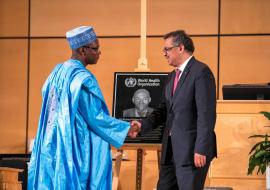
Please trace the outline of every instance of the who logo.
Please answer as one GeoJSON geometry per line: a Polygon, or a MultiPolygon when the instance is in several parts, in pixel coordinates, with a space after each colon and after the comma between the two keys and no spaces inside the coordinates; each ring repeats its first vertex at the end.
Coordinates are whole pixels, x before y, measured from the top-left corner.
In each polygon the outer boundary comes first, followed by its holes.
{"type": "Polygon", "coordinates": [[[137,82],[136,78],[128,77],[130,78],[126,78],[125,81],[125,86],[128,87],[134,87],[137,83],[137,82]]]}

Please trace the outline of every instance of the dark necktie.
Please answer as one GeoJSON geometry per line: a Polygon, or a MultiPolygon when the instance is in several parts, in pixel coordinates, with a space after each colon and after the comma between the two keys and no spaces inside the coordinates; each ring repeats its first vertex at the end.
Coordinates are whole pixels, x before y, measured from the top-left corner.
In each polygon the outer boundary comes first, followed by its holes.
{"type": "Polygon", "coordinates": [[[178,83],[180,74],[181,74],[181,70],[177,69],[176,68],[176,72],[174,81],[173,90],[173,95],[175,91],[178,83]]]}

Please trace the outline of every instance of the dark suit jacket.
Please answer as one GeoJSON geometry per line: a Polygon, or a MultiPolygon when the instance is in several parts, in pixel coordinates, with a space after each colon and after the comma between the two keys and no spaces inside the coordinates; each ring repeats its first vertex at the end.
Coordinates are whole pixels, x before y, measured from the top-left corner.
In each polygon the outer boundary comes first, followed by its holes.
{"type": "Polygon", "coordinates": [[[216,138],[214,130],[216,118],[216,91],[215,80],[213,74],[207,65],[198,61],[193,56],[186,66],[177,85],[174,95],[172,97],[172,91],[175,75],[175,71],[172,71],[169,75],[164,90],[162,103],[159,106],[148,118],[142,120],[142,135],[156,127],[160,124],[166,122],[166,126],[164,132],[162,142],[162,152],[161,163],[165,162],[167,151],[167,144],[169,135],[171,131],[172,150],[176,166],[190,165],[194,163],[194,153],[198,153],[204,155],[206,155],[208,160],[214,159],[212,158],[216,156],[216,138]]]}

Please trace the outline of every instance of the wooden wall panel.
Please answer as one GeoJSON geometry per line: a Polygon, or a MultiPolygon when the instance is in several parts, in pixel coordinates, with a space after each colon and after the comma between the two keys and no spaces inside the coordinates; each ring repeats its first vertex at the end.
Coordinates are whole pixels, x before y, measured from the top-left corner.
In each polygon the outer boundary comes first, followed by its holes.
{"type": "Polygon", "coordinates": [[[173,68],[169,65],[168,64],[164,56],[162,51],[164,47],[164,41],[162,37],[158,38],[147,38],[147,44],[146,57],[148,61],[148,66],[150,70],[150,72],[170,72],[173,68]]]}
{"type": "MultiPolygon", "coordinates": [[[[140,0],[117,0],[113,1],[103,0],[54,1],[30,0],[31,6],[31,37],[47,37],[49,38],[31,39],[29,79],[29,129],[29,140],[35,137],[40,112],[41,100],[41,88],[45,80],[55,65],[70,58],[71,52],[65,39],[55,39],[50,37],[65,36],[66,31],[81,25],[93,25],[98,36],[112,36],[113,38],[100,39],[102,55],[97,65],[92,65],[87,67],[96,76],[110,111],[112,106],[113,80],[114,72],[132,72],[137,66],[140,50],[140,38],[129,38],[128,35],[140,35],[140,0]],[[126,38],[115,38],[127,34],[126,38]]],[[[162,35],[175,29],[184,29],[189,34],[197,34],[193,38],[195,45],[195,57],[210,66],[217,80],[218,74],[220,74],[220,95],[223,84],[246,83],[261,83],[270,82],[269,46],[270,42],[270,36],[236,36],[220,37],[220,68],[218,73],[218,53],[217,37],[205,37],[201,35],[210,34],[218,35],[218,3],[221,2],[221,34],[258,33],[270,33],[270,0],[264,0],[180,0],[170,0],[166,1],[158,0],[147,0],[147,35],[162,35]]],[[[0,153],[23,153],[25,147],[27,108],[27,56],[28,50],[27,39],[15,39],[19,37],[28,37],[28,0],[0,0],[0,71],[0,153]],[[3,40],[6,36],[14,39],[3,40]]],[[[256,132],[264,132],[262,126],[268,122],[260,115],[256,114],[261,110],[269,110],[269,106],[256,107],[248,101],[238,107],[232,106],[235,102],[230,101],[228,105],[218,106],[217,132],[219,157],[212,164],[206,184],[213,186],[231,186],[236,190],[257,190],[264,189],[265,180],[263,175],[246,176],[248,151],[254,142],[253,140],[246,137],[256,132]]],[[[149,37],[147,41],[147,55],[150,72],[170,71],[173,69],[167,63],[162,54],[163,42],[162,38],[149,37]]],[[[126,150],[130,161],[124,162],[120,178],[120,189],[135,189],[135,169],[136,151],[126,150]]],[[[146,174],[143,184],[144,189],[154,189],[158,176],[156,155],[155,151],[147,151],[145,168],[146,174]]]]}
{"type": "Polygon", "coordinates": [[[256,114],[262,111],[266,111],[270,109],[269,105],[270,101],[266,100],[218,100],[217,103],[217,114],[234,114],[232,113],[252,114],[256,113],[256,114]],[[236,104],[237,106],[232,107],[232,105],[234,105],[236,104]]]}
{"type": "MultiPolygon", "coordinates": [[[[136,182],[135,184],[136,172],[136,162],[134,161],[122,161],[122,165],[121,166],[119,179],[118,190],[133,190],[137,189],[135,188],[136,182]]],[[[145,162],[144,165],[144,171],[142,182],[142,189],[145,190],[152,190],[157,187],[156,186],[158,178],[158,167],[156,162],[145,162]]]]}
{"type": "Polygon", "coordinates": [[[28,0],[1,0],[0,3],[0,36],[27,36],[28,34],[28,0]]]}
{"type": "Polygon", "coordinates": [[[140,35],[140,1],[128,0],[116,0],[112,1],[102,0],[97,1],[95,0],[79,0],[75,1],[71,0],[59,0],[61,1],[49,0],[45,1],[41,0],[33,0],[31,6],[31,36],[64,36],[66,31],[77,26],[86,25],[90,25],[94,27],[98,35],[106,35],[110,36],[119,35],[140,35]]]}
{"type": "Polygon", "coordinates": [[[156,189],[156,185],[158,180],[158,167],[157,162],[145,162],[143,173],[142,185],[142,189],[145,190],[152,190],[156,189]]]}
{"type": "Polygon", "coordinates": [[[178,29],[182,29],[186,30],[189,34],[217,34],[218,25],[218,19],[217,21],[218,13],[218,1],[214,0],[206,0],[202,1],[198,0],[172,0],[168,1],[160,0],[147,0],[147,35],[163,35],[164,33],[178,29]]]}
{"type": "Polygon", "coordinates": [[[136,175],[136,170],[134,166],[136,166],[136,162],[134,161],[124,161],[123,163],[122,161],[120,172],[118,187],[118,190],[124,190],[128,189],[132,190],[135,189],[136,185],[135,181],[136,175]]]}
{"type": "Polygon", "coordinates": [[[221,0],[221,33],[224,34],[250,33],[270,33],[270,1],[268,0],[221,0]]]}
{"type": "Polygon", "coordinates": [[[1,133],[0,140],[0,153],[23,153],[25,150],[26,121],[27,97],[27,40],[5,40],[1,39],[0,42],[0,106],[0,129],[1,133]]]}
{"type": "Polygon", "coordinates": [[[215,37],[195,37],[193,38],[195,49],[194,55],[196,59],[203,62],[209,66],[213,73],[215,77],[215,78],[217,82],[217,42],[217,38],[215,37]]]}
{"type": "Polygon", "coordinates": [[[69,48],[68,44],[65,39],[41,39],[39,40],[31,40],[31,44],[30,67],[29,100],[29,117],[28,115],[29,123],[28,134],[29,140],[35,137],[40,113],[42,99],[41,94],[41,89],[46,79],[56,64],[60,63],[71,57],[71,51],[69,48]]]}
{"type": "Polygon", "coordinates": [[[244,36],[240,37],[222,37],[220,44],[221,44],[220,49],[220,92],[222,92],[222,85],[226,84],[245,83],[265,83],[270,82],[270,65],[269,61],[270,49],[270,36],[253,36],[249,37],[244,36]]]}
{"type": "Polygon", "coordinates": [[[218,115],[216,127],[217,140],[218,146],[218,159],[214,160],[212,164],[212,176],[210,177],[217,178],[255,178],[259,178],[256,176],[247,177],[248,158],[248,154],[252,146],[258,140],[254,139],[249,139],[248,137],[253,134],[265,134],[268,129],[264,128],[267,123],[263,116],[258,114],[240,114],[222,114],[218,115]],[[224,136],[226,138],[220,138],[224,136]]]}

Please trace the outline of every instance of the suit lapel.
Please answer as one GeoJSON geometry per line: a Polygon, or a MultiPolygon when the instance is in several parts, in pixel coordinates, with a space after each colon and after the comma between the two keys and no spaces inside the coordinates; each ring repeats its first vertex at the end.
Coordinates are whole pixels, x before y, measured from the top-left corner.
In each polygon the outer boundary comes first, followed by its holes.
{"type": "Polygon", "coordinates": [[[175,71],[173,71],[172,73],[171,71],[171,76],[169,80],[168,85],[166,87],[166,98],[167,96],[170,103],[171,106],[172,100],[172,92],[173,86],[175,75],[175,71]]]}
{"type": "Polygon", "coordinates": [[[194,55],[189,61],[184,70],[180,78],[180,81],[179,81],[175,91],[174,95],[172,99],[173,102],[175,98],[179,92],[180,90],[181,92],[181,88],[185,81],[185,80],[187,77],[191,67],[195,61],[194,55]]]}

